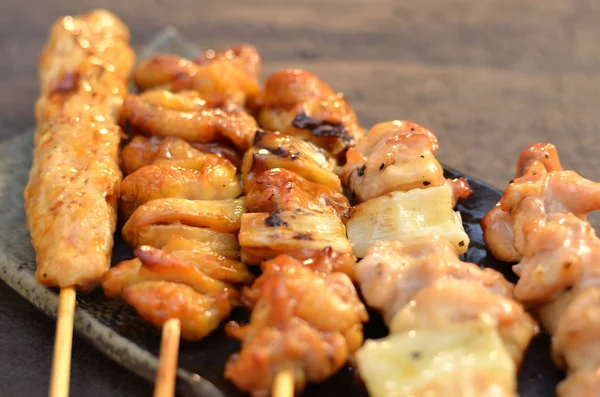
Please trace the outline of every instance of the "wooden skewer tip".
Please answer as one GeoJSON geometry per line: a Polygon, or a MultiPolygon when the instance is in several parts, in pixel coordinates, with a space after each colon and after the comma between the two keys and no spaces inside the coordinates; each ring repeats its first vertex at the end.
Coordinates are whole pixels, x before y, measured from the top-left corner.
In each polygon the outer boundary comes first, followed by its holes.
{"type": "Polygon", "coordinates": [[[175,394],[175,384],[177,368],[179,346],[180,334],[181,333],[180,322],[178,319],[170,319],[163,324],[160,350],[159,363],[156,376],[154,393],[154,397],[173,397],[175,394]]]}
{"type": "Polygon", "coordinates": [[[76,297],[76,292],[74,286],[60,288],[59,300],[52,366],[49,394],[49,397],[67,397],[69,394],[69,387],[71,359],[73,327],[76,297]]]}

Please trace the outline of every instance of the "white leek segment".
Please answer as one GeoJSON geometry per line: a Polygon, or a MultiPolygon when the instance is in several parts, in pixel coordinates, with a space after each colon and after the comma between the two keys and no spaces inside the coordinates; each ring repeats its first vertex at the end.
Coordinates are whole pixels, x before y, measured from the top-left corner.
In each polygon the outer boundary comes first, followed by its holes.
{"type": "Polygon", "coordinates": [[[369,340],[357,351],[356,356],[359,370],[371,397],[419,397],[423,396],[448,397],[495,397],[516,396],[515,365],[505,348],[496,330],[485,324],[476,322],[456,325],[450,325],[433,329],[419,329],[393,334],[379,340],[369,340]]]}
{"type": "Polygon", "coordinates": [[[415,189],[405,192],[394,192],[364,202],[354,207],[347,222],[348,238],[352,242],[354,255],[360,258],[364,257],[366,250],[374,243],[380,241],[398,241],[402,242],[416,237],[427,236],[442,236],[449,240],[459,254],[466,252],[469,244],[469,238],[464,230],[460,213],[453,210],[452,191],[451,187],[446,185],[424,189],[415,189]]]}

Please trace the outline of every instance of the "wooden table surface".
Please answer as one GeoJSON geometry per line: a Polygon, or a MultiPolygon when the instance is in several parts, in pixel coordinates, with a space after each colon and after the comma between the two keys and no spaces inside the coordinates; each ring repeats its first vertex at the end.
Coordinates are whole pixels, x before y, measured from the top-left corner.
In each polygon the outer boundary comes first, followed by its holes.
{"type": "MultiPolygon", "coordinates": [[[[257,45],[263,57],[265,74],[283,66],[305,68],[317,74],[336,89],[344,92],[366,127],[383,120],[401,118],[424,124],[436,133],[440,141],[439,159],[445,163],[503,188],[511,177],[519,151],[533,141],[555,142],[565,164],[591,179],[600,180],[600,134],[600,0],[404,0],[215,1],[135,0],[76,1],[3,0],[0,21],[0,137],[4,141],[34,126],[32,107],[37,95],[37,55],[47,39],[48,26],[59,16],[101,6],[118,13],[130,27],[135,46],[139,48],[167,24],[177,26],[185,36],[203,46],[220,47],[245,41],[257,45]]],[[[47,393],[54,325],[0,281],[0,394],[8,396],[41,396],[47,393]]],[[[72,396],[150,396],[152,387],[125,371],[76,338],[73,349],[72,396]]]]}

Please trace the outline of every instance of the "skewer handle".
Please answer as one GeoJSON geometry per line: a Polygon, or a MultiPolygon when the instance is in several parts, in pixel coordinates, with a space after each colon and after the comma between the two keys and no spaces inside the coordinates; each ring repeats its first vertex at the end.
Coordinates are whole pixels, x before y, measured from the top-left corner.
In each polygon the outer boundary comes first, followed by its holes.
{"type": "Polygon", "coordinates": [[[180,321],[177,319],[170,319],[164,323],[162,331],[161,346],[160,350],[159,363],[155,382],[154,397],[173,397],[175,394],[175,385],[178,357],[180,334],[180,321]]]}
{"type": "Polygon", "coordinates": [[[278,373],[275,379],[273,387],[273,397],[294,397],[294,383],[293,372],[289,368],[278,373]]]}
{"type": "Polygon", "coordinates": [[[49,397],[67,397],[69,394],[69,387],[71,360],[73,326],[76,297],[75,286],[68,287],[63,287],[60,291],[54,347],[51,377],[50,382],[49,397]]]}

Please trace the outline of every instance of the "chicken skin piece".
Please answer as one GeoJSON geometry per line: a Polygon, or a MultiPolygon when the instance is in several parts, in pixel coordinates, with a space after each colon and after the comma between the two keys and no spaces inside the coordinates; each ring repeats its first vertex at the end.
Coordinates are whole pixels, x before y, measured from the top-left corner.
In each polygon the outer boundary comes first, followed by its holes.
{"type": "Polygon", "coordinates": [[[241,352],[230,357],[226,364],[225,377],[235,383],[238,387],[254,396],[269,396],[276,375],[283,369],[291,369],[296,389],[301,390],[307,382],[317,382],[325,380],[339,370],[347,360],[349,355],[358,349],[362,343],[362,322],[367,321],[367,314],[349,278],[341,273],[328,274],[314,271],[309,267],[287,256],[280,256],[263,264],[263,272],[251,289],[246,289],[243,293],[252,297],[253,310],[249,325],[240,325],[233,322],[228,324],[227,333],[243,342],[241,352]]]}
{"type": "Polygon", "coordinates": [[[125,175],[129,175],[144,166],[155,163],[168,164],[199,170],[207,164],[228,164],[228,162],[236,168],[241,165],[241,158],[237,151],[221,143],[189,143],[181,138],[171,137],[164,138],[156,137],[147,137],[143,135],[135,135],[123,149],[122,154],[121,167],[125,175]]]}
{"type": "Polygon", "coordinates": [[[245,200],[245,204],[248,212],[255,212],[272,213],[278,211],[304,210],[314,213],[335,213],[342,219],[346,218],[351,206],[346,197],[335,189],[312,182],[293,172],[283,169],[277,168],[262,173],[249,181],[245,186],[247,193],[245,200]]]}
{"type": "Polygon", "coordinates": [[[120,207],[124,219],[128,219],[135,209],[150,200],[164,198],[181,198],[193,200],[220,200],[237,198],[242,192],[239,180],[236,176],[236,169],[231,165],[215,164],[207,165],[200,170],[189,169],[163,164],[154,164],[143,167],[126,177],[121,184],[120,207]]]}
{"type": "Polygon", "coordinates": [[[259,80],[261,61],[260,56],[253,46],[246,45],[231,48],[221,52],[209,50],[192,61],[173,55],[157,55],[142,62],[134,72],[134,80],[138,87],[143,90],[159,88],[174,92],[189,90],[195,91],[209,102],[219,104],[228,101],[243,106],[259,94],[259,80]]]}
{"type": "Polygon", "coordinates": [[[306,71],[295,69],[283,69],[269,76],[265,84],[263,106],[258,119],[261,127],[267,130],[278,131],[286,135],[291,135],[312,142],[331,153],[337,158],[343,159],[345,151],[365,134],[359,125],[355,114],[348,104],[342,94],[333,92],[329,87],[314,75],[306,71]]]}
{"type": "Polygon", "coordinates": [[[141,317],[156,327],[161,328],[164,323],[170,319],[176,318],[180,320],[181,328],[181,337],[186,340],[193,341],[200,340],[218,327],[221,321],[228,317],[231,311],[231,305],[225,292],[219,296],[211,296],[198,293],[191,287],[187,285],[165,281],[145,281],[126,287],[123,291],[123,299],[137,310],[141,317]]]}
{"type": "Polygon", "coordinates": [[[454,205],[459,198],[466,198],[471,194],[471,190],[466,180],[462,177],[451,181],[444,178],[442,167],[434,155],[438,147],[438,140],[431,131],[419,125],[405,121],[396,120],[375,125],[368,134],[357,141],[355,148],[350,148],[346,155],[347,161],[340,174],[342,181],[349,189],[352,195],[357,201],[361,202],[396,191],[407,191],[418,188],[434,187],[448,184],[453,189],[454,205]]]}
{"type": "Polygon", "coordinates": [[[356,276],[363,295],[368,305],[381,310],[391,332],[400,332],[412,329],[442,326],[450,324],[481,320],[496,327],[514,361],[519,363],[528,344],[537,331],[536,324],[519,303],[511,299],[513,287],[501,274],[489,268],[483,269],[474,264],[461,261],[454,247],[443,237],[429,236],[415,238],[403,243],[393,241],[376,243],[367,250],[367,254],[357,265],[356,276]]]}
{"type": "Polygon", "coordinates": [[[105,271],[109,268],[117,215],[116,207],[121,173],[118,166],[118,154],[122,131],[117,123],[135,56],[129,44],[129,30],[115,15],[103,10],[95,10],[75,17],[63,17],[53,24],[48,41],[39,59],[40,96],[36,104],[35,112],[37,125],[34,141],[33,163],[24,195],[27,224],[37,259],[36,281],[42,285],[62,287],[77,286],[83,290],[89,290],[97,285],[105,271]]]}
{"type": "Polygon", "coordinates": [[[241,108],[232,103],[226,103],[218,107],[211,106],[208,102],[195,91],[186,91],[175,93],[163,90],[145,92],[139,95],[129,95],[124,101],[121,116],[121,124],[130,126],[140,133],[147,135],[154,135],[162,137],[178,137],[187,141],[205,143],[223,140],[228,140],[239,149],[244,150],[251,146],[256,131],[258,127],[254,118],[241,108]]]}

